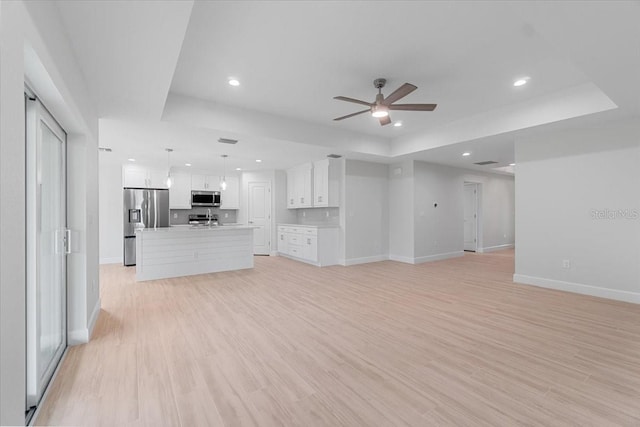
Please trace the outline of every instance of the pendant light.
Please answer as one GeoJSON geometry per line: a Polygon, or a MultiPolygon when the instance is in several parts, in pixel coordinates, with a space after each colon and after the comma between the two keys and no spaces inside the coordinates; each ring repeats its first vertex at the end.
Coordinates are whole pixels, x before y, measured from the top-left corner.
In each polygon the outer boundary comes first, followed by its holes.
{"type": "Polygon", "coordinates": [[[173,150],[174,149],[168,148],[166,148],[168,158],[167,167],[167,173],[166,184],[167,188],[171,188],[172,182],[171,176],[170,173],[170,155],[173,150]]]}
{"type": "Polygon", "coordinates": [[[221,179],[220,186],[221,190],[224,191],[225,191],[227,187],[226,178],[226,158],[229,156],[225,154],[221,155],[221,156],[223,159],[223,175],[221,179]]]}

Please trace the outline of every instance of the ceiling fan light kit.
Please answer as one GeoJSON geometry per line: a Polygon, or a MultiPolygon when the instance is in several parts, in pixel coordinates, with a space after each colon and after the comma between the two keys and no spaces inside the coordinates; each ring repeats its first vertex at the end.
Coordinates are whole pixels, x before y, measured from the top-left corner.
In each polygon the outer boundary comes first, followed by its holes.
{"type": "Polygon", "coordinates": [[[386,106],[382,105],[376,105],[371,108],[372,114],[373,117],[378,118],[385,117],[389,115],[388,109],[386,106]]]}
{"type": "Polygon", "coordinates": [[[358,104],[367,106],[368,108],[358,112],[335,118],[334,121],[339,121],[365,113],[370,112],[373,117],[378,118],[382,126],[392,123],[389,114],[389,110],[416,111],[432,111],[436,108],[437,104],[393,104],[418,88],[410,83],[405,83],[385,98],[381,91],[386,83],[386,79],[382,78],[374,79],[374,86],[378,91],[375,101],[371,103],[352,98],[341,96],[334,97],[334,99],[358,104]]]}

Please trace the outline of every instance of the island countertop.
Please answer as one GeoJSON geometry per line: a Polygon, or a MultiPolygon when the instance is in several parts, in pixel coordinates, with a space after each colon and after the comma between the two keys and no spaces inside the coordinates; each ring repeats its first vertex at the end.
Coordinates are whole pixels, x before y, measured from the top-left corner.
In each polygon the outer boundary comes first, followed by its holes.
{"type": "Polygon", "coordinates": [[[218,226],[180,224],[167,227],[147,228],[137,229],[136,232],[165,232],[188,231],[216,231],[233,230],[252,229],[256,228],[255,226],[237,225],[216,225],[218,226]]]}

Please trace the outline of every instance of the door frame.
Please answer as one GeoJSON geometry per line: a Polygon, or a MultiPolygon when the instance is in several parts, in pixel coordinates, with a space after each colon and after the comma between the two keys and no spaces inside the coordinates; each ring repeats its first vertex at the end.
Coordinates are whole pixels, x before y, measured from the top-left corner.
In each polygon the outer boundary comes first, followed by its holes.
{"type": "Polygon", "coordinates": [[[26,231],[26,340],[26,386],[25,407],[26,412],[39,405],[64,356],[68,343],[68,264],[67,255],[70,247],[68,224],[67,189],[67,133],[46,108],[29,87],[25,85],[25,121],[26,187],[25,213],[26,231]],[[51,363],[44,372],[43,379],[38,378],[38,360],[33,348],[35,342],[36,352],[40,348],[36,341],[39,336],[39,309],[33,305],[37,300],[39,281],[39,242],[37,238],[37,229],[41,213],[40,196],[36,175],[40,169],[39,159],[40,151],[40,121],[43,121],[53,134],[62,141],[62,164],[61,205],[64,209],[63,219],[64,225],[64,260],[62,264],[63,295],[62,320],[62,343],[55,353],[51,363]],[[34,386],[36,395],[35,399],[29,394],[34,392],[34,386]]]}
{"type": "MultiPolygon", "coordinates": [[[[468,249],[465,247],[464,234],[463,230],[463,250],[466,251],[477,252],[475,253],[481,252],[481,226],[480,228],[481,220],[480,222],[481,216],[480,208],[481,204],[480,202],[481,192],[481,183],[465,181],[463,185],[463,197],[466,198],[466,195],[464,193],[464,189],[468,187],[473,187],[475,196],[474,199],[475,216],[474,220],[475,224],[474,231],[475,229],[475,234],[474,238],[475,242],[475,249],[468,249]]],[[[463,228],[464,226],[464,221],[466,201],[467,200],[463,199],[463,228]]]]}

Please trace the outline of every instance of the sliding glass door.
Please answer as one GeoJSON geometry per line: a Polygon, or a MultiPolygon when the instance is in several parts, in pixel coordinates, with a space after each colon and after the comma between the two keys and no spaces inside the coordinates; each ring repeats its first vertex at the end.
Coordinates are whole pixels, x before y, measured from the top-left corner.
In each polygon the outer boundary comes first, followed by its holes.
{"type": "Polygon", "coordinates": [[[66,227],[66,133],[37,99],[27,98],[27,125],[26,132],[27,154],[27,330],[27,409],[37,405],[61,358],[66,346],[66,255],[69,248],[68,233],[66,227]]]}

